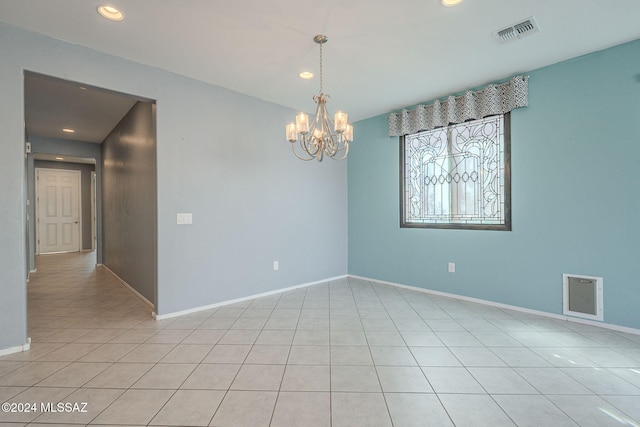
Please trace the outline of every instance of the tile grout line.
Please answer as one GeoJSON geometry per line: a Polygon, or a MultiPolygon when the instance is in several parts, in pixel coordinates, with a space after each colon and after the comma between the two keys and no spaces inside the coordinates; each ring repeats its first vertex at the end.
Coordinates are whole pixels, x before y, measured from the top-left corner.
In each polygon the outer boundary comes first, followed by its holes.
{"type": "MultiPolygon", "coordinates": [[[[429,385],[432,389],[437,400],[445,412],[452,425],[455,426],[455,423],[450,412],[444,404],[439,394],[433,386],[433,385],[425,373],[423,367],[419,363],[412,351],[411,351],[410,347],[406,342],[404,336],[403,339],[413,357],[421,371],[423,375],[426,379],[429,385]]],[[[461,366],[465,367],[462,363],[454,353],[450,351],[448,346],[443,342],[442,342],[444,346],[447,350],[451,352],[454,358],[460,362],[461,366]]],[[[415,309],[401,292],[398,292],[406,302],[410,305],[415,309]]],[[[437,337],[437,335],[425,321],[426,326],[434,333],[437,337]]],[[[416,310],[416,314],[422,319],[422,318],[416,310]]],[[[437,338],[441,341],[442,341],[439,337],[437,338]]],[[[485,388],[480,385],[484,389],[485,388]]],[[[466,371],[466,366],[465,369],[466,371]]]]}
{"type": "MultiPolygon", "coordinates": [[[[380,376],[378,370],[378,366],[373,356],[373,353],[371,349],[371,345],[369,344],[369,340],[363,328],[363,333],[365,337],[374,368],[380,389],[380,393],[383,399],[391,425],[393,426],[393,420],[385,392],[382,386],[382,382],[380,380],[380,376]]],[[[388,311],[384,304],[377,293],[374,287],[369,282],[369,285],[379,301],[382,305],[387,315],[389,315],[388,311]]],[[[356,308],[358,315],[361,320],[360,313],[356,302],[356,308]]],[[[349,286],[353,295],[353,288],[349,280],[349,286]]]]}
{"type": "MultiPolygon", "coordinates": [[[[285,375],[287,374],[287,369],[289,365],[288,361],[290,357],[293,344],[293,340],[295,339],[295,330],[296,332],[299,325],[302,311],[302,307],[304,306],[304,297],[302,304],[300,308],[300,313],[298,313],[298,318],[296,322],[296,326],[294,330],[294,335],[291,342],[284,365],[283,374],[279,384],[274,405],[269,423],[270,426],[273,422],[273,421],[280,397],[281,390],[285,375]]],[[[304,292],[305,298],[309,288],[304,288],[304,292]]],[[[279,302],[284,294],[280,294],[278,300],[279,302]]]]}

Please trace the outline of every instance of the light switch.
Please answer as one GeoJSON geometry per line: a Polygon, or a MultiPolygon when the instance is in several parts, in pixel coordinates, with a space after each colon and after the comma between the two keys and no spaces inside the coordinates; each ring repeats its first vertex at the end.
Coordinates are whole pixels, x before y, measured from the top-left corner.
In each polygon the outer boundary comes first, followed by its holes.
{"type": "Polygon", "coordinates": [[[182,225],[192,224],[192,213],[178,213],[177,216],[177,224],[182,225]]]}

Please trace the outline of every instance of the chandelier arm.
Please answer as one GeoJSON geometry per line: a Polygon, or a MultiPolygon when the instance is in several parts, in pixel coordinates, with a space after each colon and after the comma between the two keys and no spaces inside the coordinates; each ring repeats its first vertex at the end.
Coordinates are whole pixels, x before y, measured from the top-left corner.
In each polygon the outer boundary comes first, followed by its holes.
{"type": "Polygon", "coordinates": [[[335,159],[336,155],[345,149],[346,148],[342,145],[340,144],[336,144],[331,147],[331,154],[330,156],[335,159]]]}
{"type": "Polygon", "coordinates": [[[302,139],[300,139],[300,145],[302,150],[306,152],[309,156],[313,157],[317,156],[318,151],[320,151],[322,147],[317,144],[312,135],[308,140],[306,136],[307,135],[303,135],[302,139]]]}
{"type": "Polygon", "coordinates": [[[316,158],[319,148],[315,142],[313,137],[309,134],[304,134],[306,135],[301,135],[300,143],[300,147],[311,159],[316,158]]]}
{"type": "Polygon", "coordinates": [[[328,139],[327,147],[331,149],[334,153],[341,151],[343,149],[344,141],[341,134],[333,134],[332,132],[332,134],[328,136],[327,141],[328,139]]]}
{"type": "MultiPolygon", "coordinates": [[[[334,132],[335,127],[335,123],[333,119],[329,114],[325,114],[325,121],[328,130],[327,132],[327,136],[333,140],[335,141],[337,138],[341,138],[341,133],[338,133],[334,132]]],[[[325,109],[325,113],[326,113],[326,107],[325,109]]]]}
{"type": "Polygon", "coordinates": [[[313,98],[317,105],[312,128],[314,131],[320,123],[321,128],[322,127],[324,118],[326,117],[326,107],[325,102],[326,104],[325,95],[321,93],[313,98]]]}
{"type": "Polygon", "coordinates": [[[336,152],[335,146],[333,138],[328,137],[326,140],[325,146],[325,150],[330,157],[334,156],[336,152]]]}
{"type": "Polygon", "coordinates": [[[341,160],[345,158],[348,152],[348,144],[341,140],[341,139],[339,140],[334,140],[334,144],[331,147],[331,154],[329,154],[332,159],[337,160],[341,160]],[[342,156],[338,157],[336,156],[343,151],[344,153],[342,156]]]}
{"type": "Polygon", "coordinates": [[[295,143],[291,143],[292,151],[297,158],[304,161],[309,161],[314,159],[314,157],[303,157],[298,154],[295,148],[295,143]]]}
{"type": "Polygon", "coordinates": [[[346,144],[344,148],[344,154],[340,157],[338,158],[332,157],[332,159],[337,160],[342,160],[346,158],[348,154],[349,148],[349,144],[346,144]]]}
{"type": "Polygon", "coordinates": [[[330,128],[333,136],[333,130],[335,129],[334,125],[334,121],[332,116],[328,115],[327,119],[328,123],[330,126],[330,128]]]}
{"type": "Polygon", "coordinates": [[[344,139],[343,135],[340,135],[340,144],[338,148],[338,152],[345,152],[345,154],[341,157],[344,158],[346,157],[346,153],[348,153],[349,146],[349,142],[344,139]]]}

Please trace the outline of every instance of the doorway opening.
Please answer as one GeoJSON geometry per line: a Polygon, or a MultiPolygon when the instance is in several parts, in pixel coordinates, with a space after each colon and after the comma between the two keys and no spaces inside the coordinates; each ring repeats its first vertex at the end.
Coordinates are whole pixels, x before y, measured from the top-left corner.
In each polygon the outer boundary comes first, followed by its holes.
{"type": "MultiPolygon", "coordinates": [[[[25,202],[28,213],[26,232],[28,272],[36,272],[38,260],[63,252],[86,252],[82,259],[92,258],[94,271],[112,275],[153,308],[157,303],[157,205],[155,101],[89,85],[26,71],[24,76],[25,136],[27,175],[27,193],[25,202]],[[146,143],[137,145],[130,142],[141,140],[146,143]],[[140,218],[146,221],[140,227],[140,218]]],[[[78,276],[86,273],[86,264],[77,272],[78,276]]],[[[61,256],[56,258],[62,262],[73,258],[61,256]]]]}

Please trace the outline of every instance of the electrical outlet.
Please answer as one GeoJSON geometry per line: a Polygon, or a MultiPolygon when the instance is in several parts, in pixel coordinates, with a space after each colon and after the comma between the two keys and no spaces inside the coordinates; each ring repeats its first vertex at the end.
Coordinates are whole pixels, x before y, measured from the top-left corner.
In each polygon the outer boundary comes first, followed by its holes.
{"type": "Polygon", "coordinates": [[[279,270],[279,261],[274,261],[273,264],[273,270],[275,271],[279,270]]]}
{"type": "Polygon", "coordinates": [[[448,265],[448,272],[453,273],[455,272],[455,263],[451,262],[449,262],[448,265]]]}

